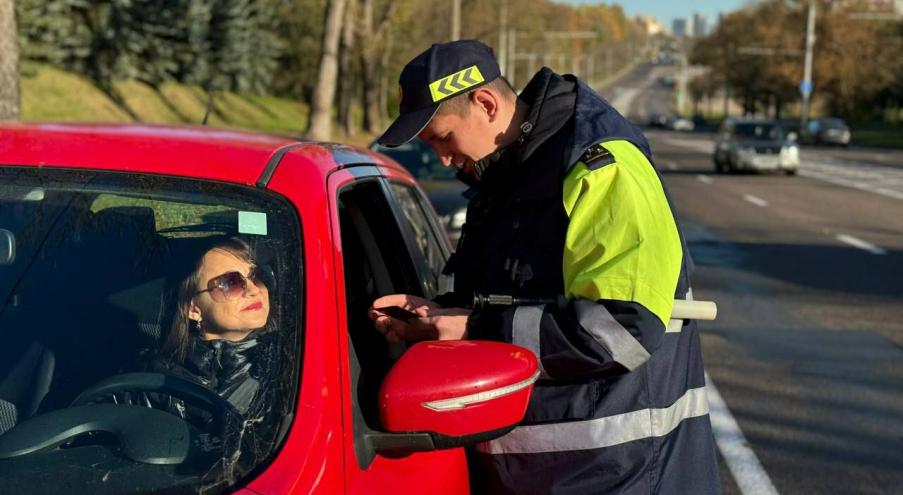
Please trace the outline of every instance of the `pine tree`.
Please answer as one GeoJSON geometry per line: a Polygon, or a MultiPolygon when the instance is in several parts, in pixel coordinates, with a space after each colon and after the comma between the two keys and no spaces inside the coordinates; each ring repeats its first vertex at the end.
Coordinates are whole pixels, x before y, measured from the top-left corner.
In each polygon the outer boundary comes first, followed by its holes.
{"type": "Polygon", "coordinates": [[[115,53],[111,74],[117,79],[134,79],[143,81],[153,86],[157,86],[164,81],[174,79],[178,73],[179,65],[176,55],[188,42],[187,35],[187,26],[184,22],[184,3],[177,0],[112,0],[110,23],[107,27],[109,34],[109,43],[114,47],[115,53]]]}
{"type": "Polygon", "coordinates": [[[16,9],[22,58],[51,64],[62,68],[85,73],[89,64],[91,53],[93,33],[91,20],[98,16],[90,14],[91,2],[84,0],[16,0],[16,9]]]}
{"type": "Polygon", "coordinates": [[[228,89],[246,92],[264,92],[269,90],[273,74],[276,70],[282,46],[274,29],[277,20],[273,4],[267,0],[222,0],[215,3],[212,10],[209,34],[210,46],[216,48],[211,52],[213,65],[207,86],[213,89],[228,89]]]}

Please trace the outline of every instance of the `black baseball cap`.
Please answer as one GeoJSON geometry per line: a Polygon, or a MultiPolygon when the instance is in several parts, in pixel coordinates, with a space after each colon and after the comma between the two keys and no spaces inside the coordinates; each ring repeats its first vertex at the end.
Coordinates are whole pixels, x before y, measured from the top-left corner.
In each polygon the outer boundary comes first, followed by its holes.
{"type": "Polygon", "coordinates": [[[462,40],[439,44],[435,44],[409,62],[402,71],[399,80],[401,94],[400,115],[377,141],[381,146],[392,147],[399,146],[411,140],[424,129],[433,117],[443,101],[476,88],[492,81],[500,76],[500,69],[491,48],[481,42],[473,40],[462,40]]]}

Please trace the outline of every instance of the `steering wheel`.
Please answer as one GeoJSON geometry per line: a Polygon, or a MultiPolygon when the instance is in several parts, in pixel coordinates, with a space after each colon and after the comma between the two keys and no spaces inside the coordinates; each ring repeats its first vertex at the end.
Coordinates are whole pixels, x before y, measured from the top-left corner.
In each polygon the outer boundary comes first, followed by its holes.
{"type": "Polygon", "coordinates": [[[230,417],[240,419],[241,415],[235,407],[225,399],[212,390],[182,378],[157,372],[138,372],[115,375],[98,382],[81,392],[71,403],[70,407],[86,405],[117,393],[132,392],[152,392],[171,395],[203,409],[211,413],[218,428],[223,428],[226,423],[225,419],[230,417]]]}
{"type": "Polygon", "coordinates": [[[154,392],[178,398],[211,413],[213,420],[213,432],[222,442],[227,442],[227,419],[240,424],[242,417],[232,404],[211,390],[182,378],[153,372],[117,374],[93,385],[77,396],[68,408],[59,409],[27,420],[0,436],[0,460],[53,449],[85,433],[94,432],[105,432],[116,436],[119,440],[123,454],[134,461],[150,464],[180,464],[196,455],[198,459],[214,454],[221,457],[221,449],[214,443],[211,448],[198,443],[195,429],[185,419],[156,408],[98,402],[117,393],[132,392],[154,392]]]}

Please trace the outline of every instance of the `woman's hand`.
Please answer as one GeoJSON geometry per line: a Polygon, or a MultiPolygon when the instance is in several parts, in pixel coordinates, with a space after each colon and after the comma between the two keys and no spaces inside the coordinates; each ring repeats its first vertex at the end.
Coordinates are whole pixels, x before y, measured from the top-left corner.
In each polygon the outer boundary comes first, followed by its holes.
{"type": "Polygon", "coordinates": [[[415,342],[425,340],[457,340],[466,338],[466,331],[467,319],[472,310],[460,308],[442,308],[432,301],[413,295],[396,294],[382,297],[375,301],[369,311],[369,317],[374,320],[376,329],[382,333],[389,342],[415,342]],[[417,315],[405,321],[387,315],[377,309],[389,306],[398,306],[417,315]]]}

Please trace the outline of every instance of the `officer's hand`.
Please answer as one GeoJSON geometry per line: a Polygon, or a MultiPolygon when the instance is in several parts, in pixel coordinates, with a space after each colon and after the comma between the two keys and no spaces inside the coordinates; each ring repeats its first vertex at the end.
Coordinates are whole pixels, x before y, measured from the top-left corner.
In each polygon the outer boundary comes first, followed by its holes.
{"type": "Polygon", "coordinates": [[[468,309],[458,308],[441,308],[429,310],[426,316],[413,320],[409,326],[419,327],[421,325],[429,329],[429,335],[432,340],[459,340],[467,338],[467,320],[472,311],[468,309]]]}
{"type": "Polygon", "coordinates": [[[421,310],[425,311],[429,309],[437,309],[441,307],[433,301],[418,296],[406,294],[392,294],[378,298],[372,304],[369,313],[370,318],[376,320],[379,313],[373,310],[377,308],[393,306],[397,306],[409,311],[417,313],[421,310]]]}
{"type": "Polygon", "coordinates": [[[410,312],[418,316],[426,316],[429,310],[441,308],[438,304],[421,297],[405,294],[394,294],[381,297],[374,301],[367,314],[374,322],[375,328],[387,337],[388,342],[398,342],[407,340],[403,337],[409,333],[407,329],[408,321],[393,317],[379,309],[389,307],[397,307],[410,312]]]}
{"type": "Polygon", "coordinates": [[[466,338],[466,325],[470,310],[459,308],[440,308],[430,301],[414,296],[387,296],[375,301],[369,313],[370,317],[375,320],[375,328],[383,334],[389,342],[416,342],[424,340],[452,340],[466,338]],[[418,315],[405,321],[387,315],[375,309],[393,305],[399,306],[418,315]],[[399,299],[405,297],[409,299],[399,299]]]}

